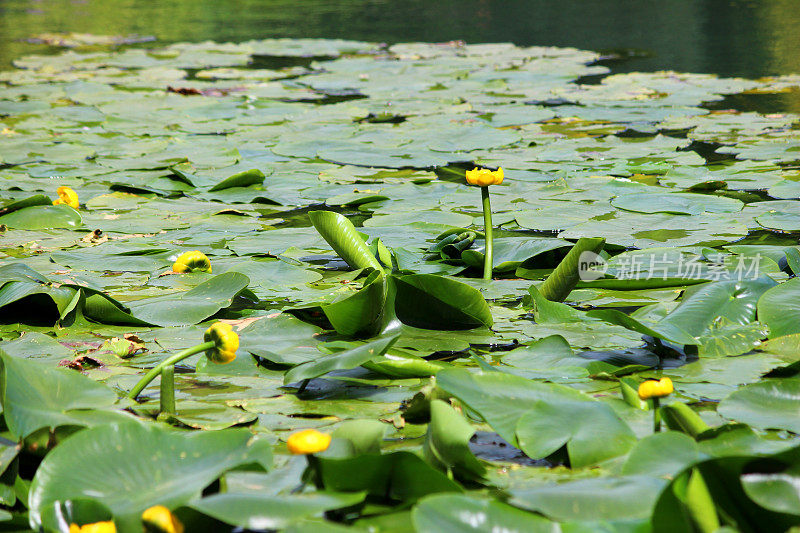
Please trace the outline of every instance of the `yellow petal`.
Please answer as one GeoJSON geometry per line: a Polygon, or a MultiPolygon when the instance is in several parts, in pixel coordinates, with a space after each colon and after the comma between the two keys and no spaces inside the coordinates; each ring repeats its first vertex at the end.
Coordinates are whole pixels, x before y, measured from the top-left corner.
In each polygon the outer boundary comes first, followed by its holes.
{"type": "Polygon", "coordinates": [[[74,523],[69,526],[69,533],[116,533],[116,528],[113,521],[104,521],[102,522],[93,523],[80,526],[74,523]]]}
{"type": "Polygon", "coordinates": [[[229,323],[217,322],[206,330],[204,337],[205,342],[213,341],[215,344],[213,348],[206,350],[205,354],[210,361],[217,364],[226,364],[234,360],[240,343],[238,335],[229,323]]]}
{"type": "Polygon", "coordinates": [[[673,385],[671,379],[667,377],[665,377],[658,380],[646,380],[639,385],[638,392],[640,399],[645,400],[653,398],[659,398],[667,396],[674,391],[673,385]]]}
{"type": "Polygon", "coordinates": [[[142,520],[145,527],[145,531],[156,533],[184,533],[184,528],[181,522],[171,513],[169,509],[161,505],[157,505],[149,508],[142,513],[142,520]]]}
{"type": "Polygon", "coordinates": [[[320,432],[314,429],[305,430],[293,433],[287,440],[287,446],[290,452],[297,455],[306,454],[311,454],[321,452],[328,448],[332,439],[330,435],[325,433],[320,432]]]}
{"type": "Polygon", "coordinates": [[[69,187],[61,186],[57,188],[57,193],[59,197],[57,200],[53,201],[53,205],[65,204],[77,210],[79,207],[79,199],[77,194],[74,190],[69,187]]]}
{"type": "Polygon", "coordinates": [[[484,168],[479,169],[475,167],[473,170],[465,171],[467,184],[481,186],[487,186],[495,184],[501,184],[504,178],[504,174],[502,168],[500,168],[496,171],[492,171],[484,168]]]}
{"type": "Polygon", "coordinates": [[[196,250],[183,253],[177,258],[172,267],[173,272],[180,273],[184,273],[198,271],[211,273],[212,269],[210,259],[202,252],[196,250]]]}

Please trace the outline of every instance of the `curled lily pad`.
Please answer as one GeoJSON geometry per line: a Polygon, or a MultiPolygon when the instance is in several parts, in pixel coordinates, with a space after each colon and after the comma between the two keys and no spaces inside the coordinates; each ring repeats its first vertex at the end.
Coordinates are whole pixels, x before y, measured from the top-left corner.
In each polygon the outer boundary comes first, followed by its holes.
{"type": "Polygon", "coordinates": [[[395,303],[395,310],[400,321],[411,326],[427,329],[468,329],[482,326],[490,327],[493,322],[491,311],[485,300],[479,291],[461,282],[447,278],[430,274],[414,274],[394,278],[398,288],[395,303]]]}
{"type": "Polygon", "coordinates": [[[131,302],[127,307],[121,307],[110,300],[99,295],[94,295],[87,299],[85,311],[87,317],[110,323],[125,323],[167,326],[192,325],[202,321],[223,308],[229,306],[236,295],[246,288],[249,283],[247,276],[237,272],[228,272],[211,278],[190,290],[178,295],[159,296],[131,302]]]}

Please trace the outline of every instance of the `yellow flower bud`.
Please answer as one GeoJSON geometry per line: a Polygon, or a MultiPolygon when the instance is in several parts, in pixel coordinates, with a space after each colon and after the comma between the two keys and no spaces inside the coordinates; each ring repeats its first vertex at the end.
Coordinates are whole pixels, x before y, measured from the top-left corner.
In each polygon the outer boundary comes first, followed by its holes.
{"type": "Polygon", "coordinates": [[[502,167],[495,171],[483,168],[480,169],[474,168],[475,169],[466,171],[466,180],[468,184],[475,185],[483,187],[491,185],[498,185],[502,183],[504,178],[504,173],[502,167]]]}
{"type": "Polygon", "coordinates": [[[198,271],[211,273],[212,271],[211,263],[208,257],[200,251],[190,251],[182,254],[177,258],[172,267],[172,270],[177,273],[184,273],[198,271]]]}
{"type": "Polygon", "coordinates": [[[308,429],[302,431],[296,432],[289,436],[287,443],[288,449],[292,454],[301,455],[317,453],[326,450],[329,446],[332,439],[330,435],[325,433],[320,432],[314,429],[308,429]]]}
{"type": "Polygon", "coordinates": [[[216,322],[205,331],[204,338],[204,342],[215,341],[215,346],[205,352],[206,357],[211,361],[218,364],[225,364],[233,361],[236,357],[236,352],[239,347],[239,337],[230,324],[222,322],[216,322]]]}
{"type": "Polygon", "coordinates": [[[61,186],[57,188],[57,193],[59,197],[57,200],[53,201],[53,205],[65,204],[77,210],[79,207],[79,199],[77,194],[74,190],[69,187],[65,186],[61,186]]]}
{"type": "Polygon", "coordinates": [[[674,391],[673,384],[670,378],[664,377],[659,380],[647,380],[639,385],[638,392],[640,399],[645,400],[653,398],[659,398],[667,396],[674,391]]]}
{"type": "Polygon", "coordinates": [[[146,533],[184,533],[184,527],[180,521],[165,507],[161,505],[157,505],[149,508],[143,512],[142,519],[146,533]]]}
{"type": "Polygon", "coordinates": [[[103,521],[79,526],[73,523],[69,528],[69,533],[116,533],[116,528],[113,521],[103,521]]]}

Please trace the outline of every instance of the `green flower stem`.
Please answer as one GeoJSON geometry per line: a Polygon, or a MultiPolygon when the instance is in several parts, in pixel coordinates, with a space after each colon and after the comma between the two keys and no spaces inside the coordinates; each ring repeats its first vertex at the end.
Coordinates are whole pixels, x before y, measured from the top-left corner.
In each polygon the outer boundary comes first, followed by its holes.
{"type": "Polygon", "coordinates": [[[324,487],[319,459],[313,454],[306,455],[308,466],[312,473],[314,481],[319,491],[320,490],[324,490],[324,487]]]}
{"type": "Polygon", "coordinates": [[[481,191],[484,220],[485,246],[485,253],[483,279],[488,280],[492,280],[493,260],[493,236],[492,217],[489,190],[489,186],[482,186],[481,191]]]}
{"type": "Polygon", "coordinates": [[[174,365],[166,365],[161,371],[160,394],[160,413],[175,414],[176,412],[176,408],[174,384],[174,365]]]}
{"type": "Polygon", "coordinates": [[[302,394],[304,392],[310,381],[310,379],[304,379],[301,383],[301,384],[297,391],[296,390],[296,395],[302,394]]]}
{"type": "Polygon", "coordinates": [[[654,433],[660,432],[661,428],[660,402],[658,396],[652,399],[653,404],[652,404],[654,415],[654,433]]]}
{"type": "Polygon", "coordinates": [[[182,351],[166,359],[148,371],[127,395],[128,398],[135,399],[150,382],[161,373],[164,367],[174,365],[183,360],[197,353],[205,351],[214,347],[215,341],[208,341],[182,351]]]}
{"type": "Polygon", "coordinates": [[[323,487],[319,463],[318,459],[312,454],[306,455],[307,467],[301,477],[301,482],[298,486],[291,490],[292,494],[302,493],[309,482],[314,483],[320,491],[323,487]]]}

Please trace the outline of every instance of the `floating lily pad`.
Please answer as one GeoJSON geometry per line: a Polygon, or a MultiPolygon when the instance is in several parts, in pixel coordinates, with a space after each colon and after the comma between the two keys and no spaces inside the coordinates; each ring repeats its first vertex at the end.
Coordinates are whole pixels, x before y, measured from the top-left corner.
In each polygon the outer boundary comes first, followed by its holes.
{"type": "Polygon", "coordinates": [[[38,470],[31,486],[31,523],[53,529],[54,523],[42,523],[43,514],[51,505],[69,500],[82,499],[99,500],[111,510],[121,526],[130,527],[140,524],[140,513],[154,505],[177,506],[199,497],[203,487],[212,482],[228,470],[245,465],[258,464],[267,469],[271,463],[269,448],[264,441],[255,441],[248,430],[232,430],[186,434],[136,422],[128,422],[123,424],[109,424],[83,431],[53,451],[38,470]],[[139,483],[144,480],[148,481],[149,490],[141,492],[139,483]],[[139,453],[145,449],[150,451],[145,454],[139,453]]]}
{"type": "Polygon", "coordinates": [[[60,205],[36,205],[38,206],[25,207],[7,214],[0,216],[0,223],[12,228],[30,230],[35,230],[61,228],[75,229],[82,225],[82,218],[79,212],[68,206],[60,205]]]}

